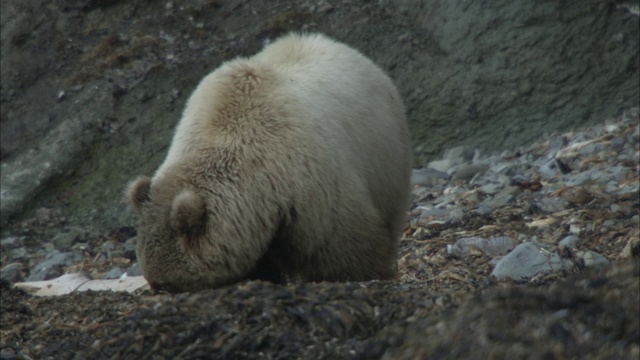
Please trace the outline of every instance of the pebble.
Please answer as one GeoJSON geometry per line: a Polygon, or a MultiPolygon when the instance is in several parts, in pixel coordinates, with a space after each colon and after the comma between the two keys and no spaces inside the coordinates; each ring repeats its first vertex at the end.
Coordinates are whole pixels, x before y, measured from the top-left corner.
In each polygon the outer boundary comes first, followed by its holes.
{"type": "Polygon", "coordinates": [[[0,271],[0,279],[6,280],[12,283],[23,281],[22,271],[24,267],[22,263],[12,263],[3,267],[0,271]]]}
{"type": "Polygon", "coordinates": [[[538,199],[534,202],[542,212],[549,213],[554,213],[559,212],[565,209],[567,205],[567,201],[563,198],[551,197],[545,196],[538,199]]]}
{"type": "Polygon", "coordinates": [[[123,269],[119,267],[116,267],[112,269],[104,276],[104,279],[119,279],[126,271],[123,269]]]}
{"type": "Polygon", "coordinates": [[[468,181],[475,177],[475,176],[484,174],[489,168],[489,166],[484,164],[473,164],[469,165],[465,165],[462,167],[458,168],[452,177],[452,180],[463,180],[468,181]]]}
{"type": "Polygon", "coordinates": [[[519,191],[518,187],[510,186],[506,186],[499,192],[495,196],[491,197],[487,197],[481,204],[491,207],[495,209],[506,205],[512,202],[515,196],[519,191]]]}
{"type": "Polygon", "coordinates": [[[139,263],[136,262],[128,268],[126,272],[127,276],[143,276],[142,271],[140,268],[139,263]]]}
{"type": "Polygon", "coordinates": [[[577,248],[578,243],[579,241],[579,237],[575,235],[569,235],[562,239],[558,244],[559,246],[568,248],[573,249],[577,248]]]}
{"type": "Polygon", "coordinates": [[[468,237],[459,239],[454,245],[447,245],[447,252],[458,257],[463,258],[473,254],[476,249],[488,256],[494,256],[506,254],[512,249],[514,245],[512,239],[508,237],[499,237],[488,239],[481,237],[468,237]]]}
{"type": "Polygon", "coordinates": [[[124,246],[123,257],[124,257],[130,260],[135,261],[136,259],[136,255],[135,251],[136,245],[136,238],[135,236],[131,238],[130,238],[125,242],[124,246]]]}
{"type": "Polygon", "coordinates": [[[23,244],[26,237],[22,236],[9,236],[11,237],[7,237],[0,240],[0,247],[5,248],[14,248],[19,246],[23,244]]]}
{"type": "Polygon", "coordinates": [[[419,185],[432,186],[449,179],[449,174],[445,173],[432,168],[421,168],[412,170],[411,177],[411,186],[419,185]]]}
{"type": "Polygon", "coordinates": [[[75,242],[82,241],[86,235],[86,231],[79,227],[72,227],[54,237],[55,238],[51,241],[57,250],[65,250],[71,247],[75,242]]]}
{"type": "Polygon", "coordinates": [[[517,281],[529,279],[538,274],[558,271],[567,269],[569,265],[567,261],[563,259],[554,251],[550,251],[546,249],[540,244],[533,242],[526,242],[519,245],[498,261],[492,273],[497,279],[504,279],[509,278],[517,281]]]}
{"type": "Polygon", "coordinates": [[[62,275],[61,268],[68,266],[77,262],[81,259],[81,255],[74,252],[63,252],[55,251],[46,256],[46,257],[43,261],[37,264],[31,271],[30,275],[27,279],[27,281],[38,281],[47,280],[62,275]]]}
{"type": "Polygon", "coordinates": [[[584,267],[593,267],[604,266],[609,265],[610,261],[600,254],[593,251],[578,251],[575,256],[580,259],[584,262],[584,267]]]}

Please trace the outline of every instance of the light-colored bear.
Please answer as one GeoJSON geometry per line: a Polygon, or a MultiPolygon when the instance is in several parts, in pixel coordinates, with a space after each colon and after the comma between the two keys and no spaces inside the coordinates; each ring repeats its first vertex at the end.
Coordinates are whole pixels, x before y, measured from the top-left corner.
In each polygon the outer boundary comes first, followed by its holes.
{"type": "Polygon", "coordinates": [[[403,104],[393,83],[378,67],[357,51],[321,35],[289,34],[267,46],[256,56],[229,61],[204,78],[190,98],[177,129],[166,159],[152,178],[140,177],[128,187],[129,201],[140,219],[137,240],[137,257],[144,275],[153,288],[177,292],[219,287],[246,279],[324,281],[353,281],[394,278],[397,266],[397,242],[404,223],[409,198],[410,142],[403,104]]]}

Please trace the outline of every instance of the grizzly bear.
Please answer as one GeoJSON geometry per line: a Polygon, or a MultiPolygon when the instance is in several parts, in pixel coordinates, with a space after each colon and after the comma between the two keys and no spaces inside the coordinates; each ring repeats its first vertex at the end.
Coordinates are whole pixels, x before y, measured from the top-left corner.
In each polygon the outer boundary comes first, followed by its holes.
{"type": "Polygon", "coordinates": [[[403,102],[390,78],[358,51],[318,34],[289,34],[267,46],[256,56],[229,61],[204,78],[189,99],[165,160],[152,178],[140,177],[129,186],[128,198],[139,219],[136,252],[143,274],[153,288],[179,292],[219,287],[248,279],[259,279],[282,283],[288,281],[356,281],[393,278],[397,269],[397,243],[405,221],[410,188],[411,149],[403,102]]]}

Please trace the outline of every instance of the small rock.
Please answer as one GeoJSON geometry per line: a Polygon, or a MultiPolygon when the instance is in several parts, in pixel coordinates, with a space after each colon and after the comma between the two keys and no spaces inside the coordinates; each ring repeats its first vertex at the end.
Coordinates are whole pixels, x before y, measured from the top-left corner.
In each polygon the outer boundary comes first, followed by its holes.
{"type": "Polygon", "coordinates": [[[441,182],[443,182],[449,179],[449,177],[447,173],[434,169],[430,168],[412,169],[411,178],[411,185],[413,186],[417,185],[432,186],[441,182]]]}
{"type": "Polygon", "coordinates": [[[640,184],[637,182],[633,183],[629,183],[624,186],[617,191],[617,193],[622,194],[637,194],[640,190],[640,184]]]}
{"type": "Polygon", "coordinates": [[[464,146],[459,146],[445,151],[444,155],[442,160],[431,161],[428,166],[429,167],[443,172],[447,172],[453,167],[461,164],[470,162],[473,159],[475,152],[474,150],[468,147],[464,146]]]}
{"type": "Polygon", "coordinates": [[[548,141],[549,145],[549,150],[555,151],[559,150],[568,145],[569,141],[569,139],[565,136],[567,135],[552,135],[548,141]]]}
{"type": "Polygon", "coordinates": [[[617,223],[616,222],[616,221],[612,219],[608,219],[602,223],[601,228],[600,230],[603,231],[609,230],[615,228],[617,223]]]}
{"type": "Polygon", "coordinates": [[[616,204],[612,204],[610,207],[610,210],[613,212],[619,212],[623,211],[623,209],[620,205],[616,204]]]}
{"type": "Polygon", "coordinates": [[[420,219],[433,216],[440,217],[444,217],[447,213],[447,209],[443,208],[427,208],[423,209],[420,215],[420,219]]]}
{"type": "Polygon", "coordinates": [[[578,150],[579,154],[583,156],[587,156],[593,154],[595,154],[604,150],[604,146],[600,143],[592,143],[582,147],[578,150]]]}
{"type": "Polygon", "coordinates": [[[567,268],[566,261],[561,258],[555,251],[548,251],[539,244],[532,242],[527,242],[517,246],[515,249],[499,260],[491,274],[499,279],[504,279],[509,278],[515,280],[521,280],[530,278],[538,274],[559,271],[567,268]]]}
{"type": "Polygon", "coordinates": [[[478,174],[483,174],[489,169],[489,165],[479,165],[473,164],[471,165],[467,165],[463,166],[456,171],[452,177],[452,180],[456,180],[469,181],[478,174]]]}
{"type": "Polygon", "coordinates": [[[0,247],[5,248],[13,248],[21,246],[26,238],[27,237],[21,236],[12,236],[4,238],[0,241],[0,247]]]}
{"type": "Polygon", "coordinates": [[[143,274],[138,263],[136,262],[127,269],[127,275],[130,276],[142,276],[143,274]]]}
{"type": "Polygon", "coordinates": [[[483,215],[490,215],[493,211],[492,207],[488,205],[484,204],[480,204],[477,209],[478,214],[483,215]]]}
{"type": "Polygon", "coordinates": [[[130,238],[125,242],[124,246],[123,257],[124,257],[134,262],[137,258],[136,253],[136,237],[134,236],[134,237],[130,238]]]}
{"type": "Polygon", "coordinates": [[[64,250],[69,248],[75,243],[83,240],[87,233],[82,228],[78,227],[73,227],[66,230],[66,232],[61,233],[54,237],[52,241],[54,245],[57,250],[64,250]]]}
{"type": "Polygon", "coordinates": [[[119,279],[124,273],[125,275],[125,270],[119,267],[115,267],[107,273],[104,277],[104,279],[119,279]]]}
{"type": "Polygon", "coordinates": [[[539,209],[546,213],[555,213],[564,210],[569,203],[564,199],[555,197],[542,197],[535,202],[539,209]]]}
{"type": "Polygon", "coordinates": [[[623,137],[616,137],[612,139],[611,138],[610,145],[611,149],[615,151],[619,151],[623,149],[626,141],[627,140],[623,137]]]}
{"type": "MultiPolygon", "coordinates": [[[[628,241],[627,243],[620,254],[622,258],[636,258],[640,257],[640,237],[638,236],[632,236],[628,241]]],[[[637,232],[636,235],[638,234],[637,232]]]]}
{"type": "Polygon", "coordinates": [[[508,253],[513,247],[513,241],[510,237],[498,237],[490,239],[479,237],[472,237],[462,238],[452,245],[447,245],[447,252],[458,257],[463,258],[473,254],[476,249],[488,256],[495,256],[508,253]]]}
{"type": "Polygon", "coordinates": [[[490,206],[494,209],[496,209],[506,205],[512,202],[516,194],[519,190],[519,188],[514,186],[507,186],[503,189],[492,198],[485,199],[481,204],[482,205],[490,206]]]}
{"type": "Polygon", "coordinates": [[[467,211],[459,207],[455,207],[449,210],[449,219],[452,221],[458,221],[464,218],[465,216],[467,211]]]}
{"type": "Polygon", "coordinates": [[[569,235],[562,239],[558,244],[560,246],[572,249],[575,249],[577,246],[579,241],[579,237],[575,235],[569,235]]]}
{"type": "Polygon", "coordinates": [[[471,161],[475,154],[475,150],[467,146],[458,146],[445,151],[444,154],[444,158],[452,160],[458,164],[471,161]]]}
{"type": "Polygon", "coordinates": [[[28,253],[28,251],[26,247],[19,247],[17,248],[11,248],[3,249],[2,252],[2,256],[8,259],[14,259],[26,256],[28,253]]]}
{"type": "Polygon", "coordinates": [[[616,181],[614,182],[619,183],[625,176],[629,171],[629,169],[621,166],[616,165],[616,166],[609,167],[604,170],[602,176],[603,180],[601,181],[602,183],[612,181],[616,181]]]}
{"type": "Polygon", "coordinates": [[[64,252],[54,251],[48,255],[45,259],[33,268],[27,281],[38,281],[47,280],[62,275],[62,268],[70,265],[80,260],[81,256],[78,254],[70,252],[64,252]]]}
{"type": "Polygon", "coordinates": [[[579,186],[583,185],[587,183],[591,180],[591,174],[588,172],[582,172],[577,174],[570,177],[571,178],[567,180],[563,183],[568,186],[579,186]]]}
{"type": "Polygon", "coordinates": [[[504,188],[504,184],[493,183],[489,183],[480,187],[478,190],[485,194],[487,194],[491,195],[497,193],[504,188]]]}
{"type": "Polygon", "coordinates": [[[22,274],[22,269],[24,268],[23,264],[19,263],[11,263],[0,269],[0,279],[6,280],[12,283],[20,282],[24,280],[22,274]]]}
{"type": "Polygon", "coordinates": [[[578,251],[575,256],[580,259],[584,262],[585,267],[591,267],[604,266],[609,265],[610,261],[602,255],[593,251],[578,251]]]}
{"type": "Polygon", "coordinates": [[[436,160],[429,162],[428,167],[429,168],[442,172],[447,173],[447,171],[455,165],[451,160],[447,159],[442,159],[444,160],[436,160]]]}
{"type": "MultiPolygon", "coordinates": [[[[18,359],[18,357],[15,352],[14,352],[10,349],[6,348],[2,348],[4,349],[0,350],[0,359],[5,360],[5,359],[8,360],[18,359]]],[[[24,355],[21,355],[21,359],[22,357],[24,355]]]]}
{"type": "Polygon", "coordinates": [[[480,202],[480,196],[479,192],[475,189],[473,190],[467,191],[463,193],[458,197],[459,203],[463,205],[467,208],[477,208],[480,202]]]}
{"type": "Polygon", "coordinates": [[[539,172],[543,177],[547,179],[551,179],[557,175],[559,171],[555,159],[549,161],[539,168],[539,172]]]}

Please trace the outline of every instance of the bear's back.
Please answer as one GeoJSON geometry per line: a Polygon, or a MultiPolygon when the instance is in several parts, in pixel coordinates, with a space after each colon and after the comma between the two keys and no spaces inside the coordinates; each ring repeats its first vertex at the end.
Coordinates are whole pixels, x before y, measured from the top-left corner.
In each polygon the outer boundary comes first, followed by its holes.
{"type": "Polygon", "coordinates": [[[303,35],[291,34],[266,47],[264,51],[249,60],[274,70],[279,78],[280,89],[284,94],[280,97],[296,105],[291,111],[297,115],[289,120],[305,127],[308,134],[313,134],[309,141],[317,141],[322,148],[326,150],[333,166],[330,173],[340,177],[340,183],[353,192],[363,192],[362,197],[372,197],[376,207],[391,217],[408,203],[408,176],[411,165],[410,142],[404,106],[393,82],[380,68],[358,51],[320,35],[303,35]]]}

